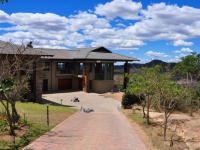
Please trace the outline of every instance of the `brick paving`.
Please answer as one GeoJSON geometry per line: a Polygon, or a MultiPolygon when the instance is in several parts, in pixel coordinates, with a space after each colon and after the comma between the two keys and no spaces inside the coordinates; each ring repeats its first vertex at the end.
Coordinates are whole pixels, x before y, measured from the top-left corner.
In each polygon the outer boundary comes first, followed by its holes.
{"type": "Polygon", "coordinates": [[[52,130],[39,138],[23,149],[24,150],[146,150],[148,149],[139,137],[136,132],[132,127],[127,119],[121,112],[117,111],[100,111],[96,112],[89,113],[79,112],[75,114],[57,126],[52,130]]]}

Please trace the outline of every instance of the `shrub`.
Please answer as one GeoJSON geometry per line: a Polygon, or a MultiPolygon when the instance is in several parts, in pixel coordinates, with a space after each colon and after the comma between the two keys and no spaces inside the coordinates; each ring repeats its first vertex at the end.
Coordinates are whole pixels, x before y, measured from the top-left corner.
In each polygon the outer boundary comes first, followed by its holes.
{"type": "Polygon", "coordinates": [[[0,118],[0,133],[7,131],[8,124],[6,120],[1,120],[0,118]]]}
{"type": "Polygon", "coordinates": [[[133,105],[136,104],[140,103],[140,101],[138,97],[139,96],[137,96],[133,94],[130,94],[126,93],[123,95],[122,102],[122,106],[124,109],[128,109],[132,108],[133,105]]]}

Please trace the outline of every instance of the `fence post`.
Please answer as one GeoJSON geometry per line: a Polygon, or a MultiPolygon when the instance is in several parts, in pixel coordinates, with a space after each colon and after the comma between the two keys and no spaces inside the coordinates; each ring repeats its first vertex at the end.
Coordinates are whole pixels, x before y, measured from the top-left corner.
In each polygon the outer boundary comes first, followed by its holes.
{"type": "Polygon", "coordinates": [[[47,104],[47,124],[49,127],[49,106],[47,104]]]}
{"type": "Polygon", "coordinates": [[[23,113],[25,115],[23,116],[24,118],[23,117],[25,123],[26,118],[26,114],[24,113],[23,113]]]}

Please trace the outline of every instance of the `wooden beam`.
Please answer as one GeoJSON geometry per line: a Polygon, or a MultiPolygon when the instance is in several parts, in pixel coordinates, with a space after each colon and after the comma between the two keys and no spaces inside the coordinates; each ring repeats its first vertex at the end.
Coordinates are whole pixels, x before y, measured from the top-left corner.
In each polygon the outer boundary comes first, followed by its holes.
{"type": "Polygon", "coordinates": [[[125,62],[124,67],[124,81],[123,88],[126,89],[128,84],[128,79],[127,75],[129,74],[129,66],[128,62],[125,62]]]}
{"type": "Polygon", "coordinates": [[[90,64],[88,63],[84,63],[83,66],[83,91],[85,92],[89,92],[89,86],[90,82],[89,84],[90,79],[89,78],[89,74],[90,64]]]}

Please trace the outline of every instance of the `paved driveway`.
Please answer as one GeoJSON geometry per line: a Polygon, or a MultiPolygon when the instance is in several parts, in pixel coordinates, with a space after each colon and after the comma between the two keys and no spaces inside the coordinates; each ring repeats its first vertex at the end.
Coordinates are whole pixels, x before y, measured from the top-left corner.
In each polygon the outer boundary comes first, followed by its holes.
{"type": "Polygon", "coordinates": [[[74,106],[80,109],[81,107],[88,108],[92,108],[96,111],[94,112],[112,112],[119,111],[116,109],[120,108],[120,102],[115,100],[111,98],[106,98],[102,95],[94,93],[88,93],[90,94],[81,91],[79,92],[62,93],[50,94],[45,94],[44,93],[43,98],[57,103],[61,103],[61,99],[62,100],[62,104],[73,106],[74,106]],[[77,96],[80,101],[79,103],[75,103],[70,100],[77,96]]]}
{"type": "Polygon", "coordinates": [[[143,142],[141,141],[136,132],[129,123],[127,119],[117,110],[121,103],[111,98],[106,98],[101,95],[92,93],[88,94],[83,92],[77,92],[73,93],[66,93],[52,94],[44,95],[44,97],[55,102],[59,102],[60,104],[60,99],[63,99],[63,103],[67,105],[73,105],[79,108],[81,107],[88,107],[93,108],[96,112],[89,113],[79,112],[67,119],[56,127],[50,132],[41,137],[32,143],[24,149],[28,150],[32,149],[33,150],[145,150],[147,149],[143,142]],[[69,100],[75,96],[80,98],[80,103],[73,103],[69,100]]]}

